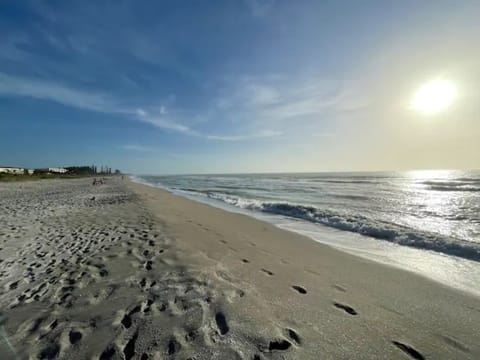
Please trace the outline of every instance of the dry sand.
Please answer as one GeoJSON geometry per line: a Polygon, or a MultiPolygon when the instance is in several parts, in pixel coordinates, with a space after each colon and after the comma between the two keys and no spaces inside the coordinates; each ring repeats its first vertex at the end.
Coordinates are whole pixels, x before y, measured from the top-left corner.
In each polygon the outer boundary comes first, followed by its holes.
{"type": "MultiPolygon", "coordinates": [[[[58,180],[0,185],[0,307],[6,318],[5,330],[20,359],[273,359],[480,359],[480,299],[449,288],[416,275],[350,255],[246,216],[230,213],[182,198],[164,191],[110,177],[105,185],[91,186],[91,180],[58,180]]],[[[0,359],[15,358],[0,342],[0,359]]]]}

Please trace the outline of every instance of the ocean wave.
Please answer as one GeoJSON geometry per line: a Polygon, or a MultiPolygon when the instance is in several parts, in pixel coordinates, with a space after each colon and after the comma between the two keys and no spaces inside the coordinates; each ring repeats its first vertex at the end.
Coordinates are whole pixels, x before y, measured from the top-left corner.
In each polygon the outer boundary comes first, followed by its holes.
{"type": "Polygon", "coordinates": [[[471,192],[480,192],[480,187],[474,187],[462,184],[462,185],[449,186],[433,185],[429,186],[429,190],[440,191],[450,191],[471,192]]]}
{"type": "Polygon", "coordinates": [[[370,200],[371,198],[370,196],[360,195],[339,194],[338,194],[332,194],[333,197],[338,198],[352,200],[370,200]]]}
{"type": "Polygon", "coordinates": [[[314,180],[310,180],[310,182],[321,183],[345,184],[364,184],[368,185],[373,184],[378,184],[382,183],[381,181],[374,179],[364,179],[350,180],[322,179],[312,179],[314,180]]]}
{"type": "Polygon", "coordinates": [[[480,192],[480,181],[477,179],[462,179],[464,180],[457,179],[447,181],[442,181],[434,180],[424,181],[420,184],[426,185],[429,190],[440,191],[457,191],[480,192]]]}
{"type": "MultiPolygon", "coordinates": [[[[421,229],[421,220],[418,227],[410,227],[391,221],[388,216],[382,216],[384,211],[404,211],[407,217],[410,212],[396,206],[398,202],[384,206],[378,201],[388,201],[391,197],[385,198],[381,194],[349,193],[340,193],[335,189],[326,188],[324,192],[311,197],[298,196],[299,192],[318,191],[310,188],[309,181],[300,185],[291,185],[288,179],[275,185],[273,189],[268,187],[259,187],[249,183],[248,186],[238,187],[228,184],[231,188],[215,182],[201,183],[202,188],[197,187],[196,183],[189,181],[174,181],[159,177],[151,177],[143,176],[132,180],[159,187],[183,196],[208,199],[235,207],[268,214],[277,215],[310,222],[344,231],[352,232],[405,246],[428,250],[480,262],[480,243],[467,240],[455,235],[447,235],[421,229]],[[344,198],[347,203],[341,210],[330,207],[330,201],[326,198],[344,198]],[[353,207],[354,203],[361,203],[365,211],[353,207]],[[305,199],[310,198],[317,202],[309,204],[305,199]],[[250,186],[258,188],[258,191],[251,191],[250,186]],[[292,188],[283,189],[286,184],[292,188]]],[[[478,233],[475,229],[480,220],[471,203],[466,201],[464,210],[457,207],[457,211],[437,213],[428,207],[422,210],[420,216],[430,220],[461,222],[460,227],[464,224],[474,237],[478,233]]],[[[431,191],[436,187],[440,191],[466,191],[461,195],[470,199],[478,194],[470,191],[480,191],[478,179],[423,180],[415,183],[421,185],[420,191],[431,191]]],[[[426,204],[418,204],[417,210],[426,204]]],[[[368,179],[353,179],[354,181],[368,179]]],[[[399,181],[403,184],[403,177],[399,181]]],[[[392,192],[397,190],[394,186],[392,192]]]]}
{"type": "Polygon", "coordinates": [[[344,213],[339,213],[306,205],[293,204],[285,202],[267,202],[255,199],[248,199],[223,193],[213,192],[203,192],[197,190],[191,193],[204,195],[211,199],[217,200],[239,208],[271,214],[284,216],[311,222],[334,228],[340,230],[352,232],[401,245],[434,251],[475,261],[480,261],[480,245],[459,239],[453,239],[434,233],[416,230],[397,224],[367,218],[363,216],[344,213]]]}

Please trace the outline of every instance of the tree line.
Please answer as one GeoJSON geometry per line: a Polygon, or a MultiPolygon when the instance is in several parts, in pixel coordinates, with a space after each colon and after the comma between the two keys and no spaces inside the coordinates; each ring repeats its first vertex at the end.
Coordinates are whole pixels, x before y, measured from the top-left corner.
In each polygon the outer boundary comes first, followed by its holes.
{"type": "Polygon", "coordinates": [[[68,172],[68,174],[83,175],[105,175],[118,174],[122,173],[118,169],[112,170],[112,168],[104,165],[99,166],[98,168],[95,164],[90,166],[73,166],[65,167],[65,168],[68,172]]]}

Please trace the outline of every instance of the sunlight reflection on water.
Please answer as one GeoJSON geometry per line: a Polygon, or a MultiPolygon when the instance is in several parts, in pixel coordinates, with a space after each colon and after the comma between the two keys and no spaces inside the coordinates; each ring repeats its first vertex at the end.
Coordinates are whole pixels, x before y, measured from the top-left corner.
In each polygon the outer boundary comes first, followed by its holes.
{"type": "Polygon", "coordinates": [[[399,213],[405,214],[394,219],[398,223],[409,227],[421,229],[446,236],[453,236],[471,242],[480,242],[478,224],[474,221],[476,205],[480,203],[480,181],[473,178],[467,181],[462,176],[466,173],[454,170],[422,170],[406,172],[407,178],[400,193],[404,193],[404,199],[400,202],[406,208],[399,213]]]}

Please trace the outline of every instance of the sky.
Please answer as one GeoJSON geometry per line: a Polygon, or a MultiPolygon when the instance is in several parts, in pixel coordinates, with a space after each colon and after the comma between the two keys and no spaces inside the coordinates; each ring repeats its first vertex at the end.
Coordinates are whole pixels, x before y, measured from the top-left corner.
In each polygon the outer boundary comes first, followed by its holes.
{"type": "Polygon", "coordinates": [[[126,172],[147,174],[348,171],[427,169],[480,169],[480,1],[385,1],[233,0],[211,1],[132,1],[34,1],[0,0],[0,165],[34,167],[105,164],[126,172]],[[437,78],[446,79],[454,83],[459,95],[447,110],[434,114],[425,114],[413,110],[410,105],[414,92],[424,83],[437,78]]]}

